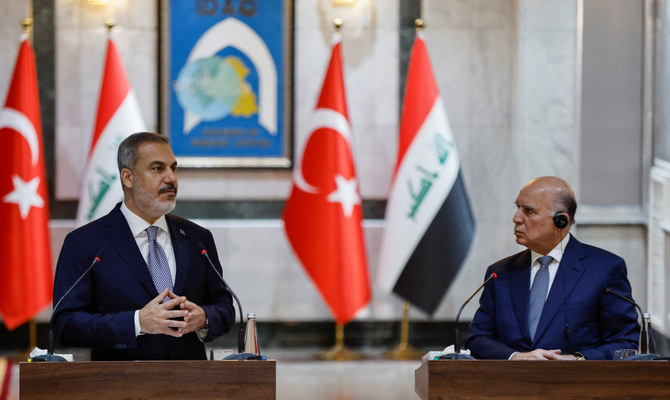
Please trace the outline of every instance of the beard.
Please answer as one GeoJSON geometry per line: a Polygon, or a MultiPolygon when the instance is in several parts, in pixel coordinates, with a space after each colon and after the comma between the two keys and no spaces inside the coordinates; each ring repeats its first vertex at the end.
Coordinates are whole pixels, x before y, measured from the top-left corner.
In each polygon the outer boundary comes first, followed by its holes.
{"type": "Polygon", "coordinates": [[[153,217],[158,218],[167,214],[175,208],[176,204],[176,194],[177,190],[174,185],[164,185],[159,191],[157,195],[144,188],[140,187],[131,189],[131,194],[135,203],[140,209],[144,213],[153,217]],[[174,195],[169,196],[167,200],[161,200],[160,195],[170,188],[174,190],[174,195]]]}

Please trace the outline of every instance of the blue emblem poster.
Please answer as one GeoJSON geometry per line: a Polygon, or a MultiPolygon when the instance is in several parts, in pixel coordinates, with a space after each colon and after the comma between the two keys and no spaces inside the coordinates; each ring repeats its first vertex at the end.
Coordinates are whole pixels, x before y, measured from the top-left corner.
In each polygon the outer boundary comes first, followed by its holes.
{"type": "Polygon", "coordinates": [[[292,59],[292,3],[288,0],[164,0],[162,10],[163,60],[162,129],[170,138],[171,145],[181,167],[291,167],[292,59]]]}

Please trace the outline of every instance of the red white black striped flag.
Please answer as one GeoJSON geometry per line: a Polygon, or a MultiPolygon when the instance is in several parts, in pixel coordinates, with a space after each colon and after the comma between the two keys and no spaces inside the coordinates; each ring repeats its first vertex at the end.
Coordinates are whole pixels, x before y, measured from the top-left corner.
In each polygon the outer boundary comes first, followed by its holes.
{"type": "Polygon", "coordinates": [[[80,197],[77,215],[77,225],[79,226],[106,215],[119,202],[123,200],[123,193],[117,165],[117,152],[119,144],[127,137],[134,133],[144,131],[146,128],[133,90],[127,77],[123,64],[112,39],[108,37],[108,44],[100,92],[96,119],[80,197]]]}
{"type": "Polygon", "coordinates": [[[397,161],[386,211],[386,228],[382,246],[379,272],[376,280],[385,291],[395,293],[430,315],[435,312],[466,256],[474,235],[474,222],[460,169],[460,161],[443,103],[436,83],[423,37],[419,31],[415,40],[410,59],[401,121],[397,161]]]}

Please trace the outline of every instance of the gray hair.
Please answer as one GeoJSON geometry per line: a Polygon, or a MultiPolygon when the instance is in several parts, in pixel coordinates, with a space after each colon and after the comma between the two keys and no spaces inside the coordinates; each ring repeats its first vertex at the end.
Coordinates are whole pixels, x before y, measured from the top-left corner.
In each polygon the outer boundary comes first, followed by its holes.
{"type": "Polygon", "coordinates": [[[169,139],[165,136],[161,134],[150,132],[139,132],[131,135],[124,139],[119,146],[117,154],[117,162],[119,173],[125,168],[134,171],[134,168],[139,158],[139,152],[138,150],[141,144],[146,143],[162,143],[169,144],[169,139]]]}
{"type": "Polygon", "coordinates": [[[556,202],[561,205],[564,210],[568,215],[570,223],[573,224],[575,223],[575,216],[577,207],[577,203],[573,193],[571,189],[569,190],[562,190],[556,197],[556,202]]]}

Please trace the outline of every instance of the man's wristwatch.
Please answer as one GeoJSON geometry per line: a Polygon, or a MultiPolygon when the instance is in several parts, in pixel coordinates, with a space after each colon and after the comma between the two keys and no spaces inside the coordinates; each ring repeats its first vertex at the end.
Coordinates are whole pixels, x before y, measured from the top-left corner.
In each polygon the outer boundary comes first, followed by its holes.
{"type": "Polygon", "coordinates": [[[586,360],[585,356],[581,353],[579,352],[575,352],[574,354],[577,360],[580,361],[586,360]]]}
{"type": "Polygon", "coordinates": [[[208,332],[209,325],[208,324],[208,319],[207,317],[204,326],[199,329],[196,331],[198,338],[202,341],[204,341],[207,336],[208,332]]]}

